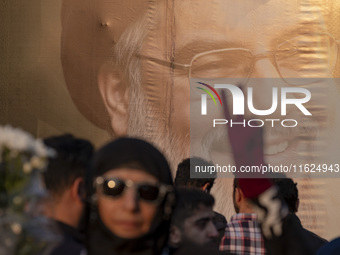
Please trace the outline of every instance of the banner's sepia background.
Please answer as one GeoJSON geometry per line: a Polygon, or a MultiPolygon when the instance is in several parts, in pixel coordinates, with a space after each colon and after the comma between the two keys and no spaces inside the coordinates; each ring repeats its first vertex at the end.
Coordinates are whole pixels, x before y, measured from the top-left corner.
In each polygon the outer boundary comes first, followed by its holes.
{"type": "MultiPolygon", "coordinates": [[[[20,127],[38,137],[44,137],[66,133],[71,133],[77,136],[91,140],[97,147],[108,141],[112,137],[104,130],[100,129],[83,117],[74,104],[65,85],[60,58],[60,45],[61,23],[60,18],[61,0],[0,0],[0,124],[9,124],[16,127],[20,127]]],[[[312,181],[297,180],[299,189],[304,191],[300,194],[301,205],[299,214],[305,227],[328,239],[340,236],[339,224],[340,198],[339,191],[340,179],[320,179],[312,181]]],[[[329,31],[336,39],[340,40],[340,0],[321,0],[323,5],[329,31]]],[[[225,214],[228,220],[233,213],[231,194],[219,196],[229,199],[228,203],[230,207],[225,214]]],[[[321,1],[313,1],[317,4],[321,1]]]]}
{"type": "Polygon", "coordinates": [[[61,26],[60,15],[61,1],[50,1],[34,0],[30,1],[14,0],[2,0],[0,7],[0,28],[1,34],[0,65],[0,123],[22,128],[39,137],[43,137],[66,133],[71,133],[77,136],[89,139],[97,146],[102,144],[110,138],[107,132],[98,128],[84,118],[76,108],[66,88],[63,76],[60,57],[60,38],[61,26]]]}

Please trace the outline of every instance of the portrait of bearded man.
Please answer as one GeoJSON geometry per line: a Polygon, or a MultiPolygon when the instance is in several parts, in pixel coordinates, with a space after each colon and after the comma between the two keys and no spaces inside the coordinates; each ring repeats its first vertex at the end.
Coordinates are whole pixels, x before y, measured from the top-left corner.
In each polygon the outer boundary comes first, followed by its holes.
{"type": "MultiPolygon", "coordinates": [[[[337,100],[338,87],[331,78],[339,74],[337,66],[338,42],[328,31],[319,1],[284,1],[280,0],[222,1],[118,1],[64,0],[61,14],[62,24],[61,57],[66,84],[73,100],[80,112],[89,120],[110,133],[112,137],[129,136],[142,138],[156,145],[167,157],[174,171],[178,163],[189,156],[203,156],[215,162],[234,162],[229,147],[221,149],[220,143],[224,136],[221,131],[212,131],[212,123],[196,118],[197,112],[191,108],[199,105],[189,81],[193,78],[237,78],[243,90],[253,86],[253,102],[256,109],[267,109],[271,107],[272,88],[303,87],[311,91],[312,98],[305,108],[312,114],[311,118],[301,117],[301,112],[294,106],[288,107],[286,119],[297,119],[300,125],[294,132],[281,128],[264,128],[264,141],[265,161],[270,164],[304,163],[313,160],[320,162],[332,162],[334,154],[330,153],[339,139],[335,132],[339,119],[337,100]],[[290,83],[291,77],[304,80],[313,79],[310,83],[290,83]]],[[[219,178],[213,191],[216,195],[216,210],[228,215],[233,210],[231,198],[232,180],[219,178]]],[[[270,119],[281,119],[281,108],[271,114],[270,119]]],[[[254,117],[251,112],[245,111],[245,118],[250,119],[254,117]]],[[[221,110],[214,113],[215,118],[223,117],[221,110]]],[[[213,109],[213,102],[209,100],[208,109],[213,109]]],[[[294,95],[298,100],[301,95],[294,95]]],[[[311,180],[308,185],[314,185],[311,180]]]]}

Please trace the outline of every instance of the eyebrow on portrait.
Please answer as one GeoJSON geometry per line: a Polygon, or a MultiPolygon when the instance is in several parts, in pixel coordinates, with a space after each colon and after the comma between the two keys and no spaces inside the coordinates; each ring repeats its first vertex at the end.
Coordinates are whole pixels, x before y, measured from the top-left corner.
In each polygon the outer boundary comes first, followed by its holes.
{"type": "Polygon", "coordinates": [[[306,21],[307,22],[302,22],[292,28],[287,29],[272,41],[272,44],[275,46],[285,41],[293,38],[299,36],[306,35],[310,35],[314,33],[326,33],[327,31],[326,27],[321,24],[320,22],[306,21]]]}
{"type": "Polygon", "coordinates": [[[192,59],[195,55],[206,51],[222,49],[229,48],[241,48],[244,46],[243,45],[240,40],[239,42],[233,41],[234,42],[228,41],[214,41],[216,42],[208,41],[194,41],[187,44],[180,48],[175,49],[174,55],[175,57],[175,62],[183,64],[189,64],[192,59]]]}

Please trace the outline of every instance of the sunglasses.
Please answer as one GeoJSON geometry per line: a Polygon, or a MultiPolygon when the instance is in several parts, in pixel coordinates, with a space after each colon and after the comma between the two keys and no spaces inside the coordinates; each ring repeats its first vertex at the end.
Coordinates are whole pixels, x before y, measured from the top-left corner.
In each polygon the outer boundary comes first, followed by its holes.
{"type": "Polygon", "coordinates": [[[158,204],[162,202],[164,198],[167,193],[173,190],[172,186],[168,185],[150,183],[146,182],[142,183],[137,183],[130,180],[124,180],[117,178],[104,178],[100,176],[95,179],[95,186],[103,195],[115,198],[118,198],[123,195],[124,191],[128,188],[133,188],[136,190],[138,198],[146,202],[154,203],[158,204]]]}

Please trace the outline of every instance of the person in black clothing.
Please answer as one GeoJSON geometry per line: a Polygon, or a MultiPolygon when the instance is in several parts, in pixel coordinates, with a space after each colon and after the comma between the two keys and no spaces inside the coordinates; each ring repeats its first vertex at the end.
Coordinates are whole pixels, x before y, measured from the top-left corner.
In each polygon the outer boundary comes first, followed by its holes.
{"type": "Polygon", "coordinates": [[[92,166],[92,171],[88,179],[87,207],[85,217],[87,223],[86,230],[88,255],[107,254],[127,255],[131,254],[146,255],[160,254],[167,243],[171,216],[175,200],[172,178],[169,166],[163,155],[152,145],[142,140],[131,138],[121,138],[106,145],[95,154],[92,166]]]}
{"type": "Polygon", "coordinates": [[[289,216],[296,227],[297,227],[301,230],[303,237],[311,251],[315,252],[322,246],[328,242],[328,241],[308,230],[303,227],[300,220],[296,214],[298,212],[299,204],[300,200],[299,199],[297,184],[290,178],[276,178],[272,181],[279,187],[279,193],[282,197],[288,207],[289,212],[289,216]]]}
{"type": "Polygon", "coordinates": [[[216,174],[208,174],[212,177],[210,178],[191,178],[190,176],[190,172],[194,172],[196,166],[201,167],[208,167],[213,165],[213,163],[205,160],[202,158],[197,157],[193,157],[191,158],[187,158],[185,159],[178,165],[176,175],[174,182],[174,185],[178,187],[192,187],[200,189],[208,193],[210,193],[211,190],[214,184],[216,178],[216,174]]]}
{"type": "Polygon", "coordinates": [[[215,247],[218,251],[219,245],[218,233],[214,222],[214,213],[212,209],[214,204],[214,198],[209,194],[198,189],[188,188],[177,188],[177,195],[178,198],[172,219],[169,242],[169,247],[178,248],[189,243],[195,244],[199,246],[215,247]],[[218,242],[215,242],[217,238],[218,242]]]}
{"type": "Polygon", "coordinates": [[[48,138],[44,140],[45,145],[55,150],[56,154],[53,158],[49,158],[48,165],[46,170],[43,175],[46,188],[52,198],[47,202],[48,207],[47,214],[50,218],[54,220],[59,231],[62,237],[61,241],[50,254],[53,255],[65,255],[69,254],[76,255],[81,255],[86,254],[83,235],[79,232],[78,227],[84,206],[85,192],[85,177],[93,152],[93,147],[91,143],[86,140],[76,138],[71,135],[62,135],[48,138]]]}
{"type": "MultiPolygon", "coordinates": [[[[186,158],[178,165],[175,179],[174,183],[176,187],[182,187],[197,188],[201,190],[210,194],[210,192],[215,182],[216,176],[209,174],[211,178],[190,178],[190,172],[194,172],[196,166],[201,167],[208,167],[214,165],[210,162],[198,157],[193,157],[191,158],[186,158]]],[[[227,222],[226,218],[221,214],[217,212],[214,212],[215,216],[214,221],[216,228],[219,234],[219,239],[215,239],[219,244],[221,240],[224,235],[225,229],[227,222]]]]}
{"type": "Polygon", "coordinates": [[[338,237],[323,246],[317,251],[316,255],[336,255],[340,254],[340,237],[338,237]]]}

